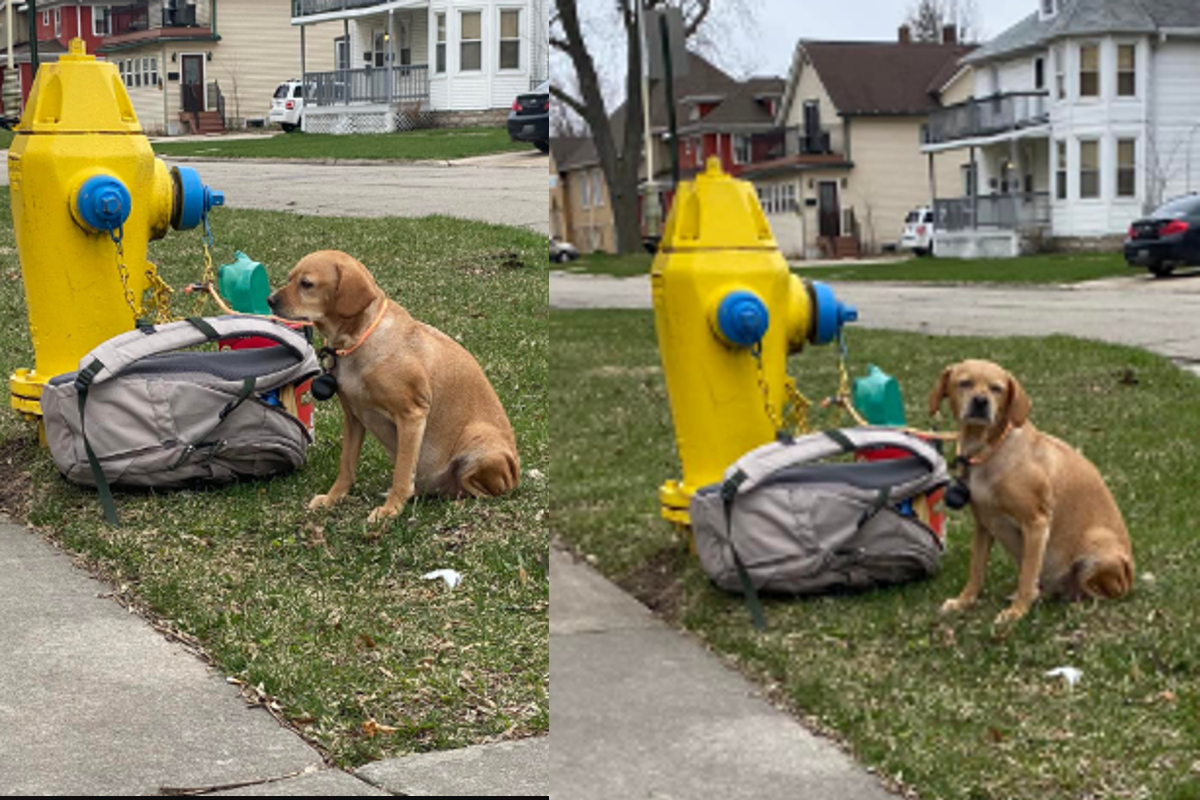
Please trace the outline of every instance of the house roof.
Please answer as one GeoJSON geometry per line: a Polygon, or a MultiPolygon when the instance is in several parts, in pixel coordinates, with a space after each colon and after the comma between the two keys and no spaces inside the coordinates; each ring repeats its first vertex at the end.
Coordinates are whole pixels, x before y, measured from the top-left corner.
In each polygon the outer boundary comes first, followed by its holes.
{"type": "MultiPolygon", "coordinates": [[[[67,54],[68,49],[56,40],[38,41],[39,62],[52,62],[57,60],[59,56],[67,54]]],[[[20,44],[15,44],[13,48],[14,62],[20,64],[27,64],[32,62],[31,49],[28,41],[20,44]]],[[[0,50],[0,59],[7,57],[7,48],[3,46],[0,50]]]]}
{"type": "Polygon", "coordinates": [[[1114,33],[1145,34],[1173,28],[1200,28],[1200,5],[1193,0],[1060,0],[1061,6],[1057,14],[1043,20],[1036,11],[985,44],[965,59],[973,63],[1015,54],[1043,46],[1050,41],[1066,36],[1114,33]]]}
{"type": "Polygon", "coordinates": [[[551,149],[557,169],[561,173],[599,165],[598,155],[592,137],[562,137],[556,136],[551,138],[551,149]]]}
{"type": "Polygon", "coordinates": [[[940,78],[947,82],[957,69],[961,58],[972,50],[970,45],[953,44],[873,42],[831,42],[803,41],[797,46],[817,72],[833,104],[841,115],[908,115],[925,114],[938,105],[929,88],[940,78]]]}
{"type": "Polygon", "coordinates": [[[736,88],[722,99],[717,106],[701,119],[680,126],[681,133],[706,129],[730,130],[739,129],[768,129],[773,127],[773,117],[768,107],[763,101],[769,99],[777,99],[783,94],[784,82],[781,78],[753,78],[741,84],[736,84],[736,88]]]}

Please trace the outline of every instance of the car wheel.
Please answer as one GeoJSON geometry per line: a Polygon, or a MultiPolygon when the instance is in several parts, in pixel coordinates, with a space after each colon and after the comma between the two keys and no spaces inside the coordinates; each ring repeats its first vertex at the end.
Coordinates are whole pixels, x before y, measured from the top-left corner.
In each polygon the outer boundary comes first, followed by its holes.
{"type": "Polygon", "coordinates": [[[571,260],[571,255],[567,252],[560,252],[557,259],[560,264],[568,264],[571,260]]]}
{"type": "Polygon", "coordinates": [[[1169,276],[1174,270],[1174,265],[1161,262],[1149,264],[1149,271],[1157,278],[1163,278],[1169,276]]]}
{"type": "Polygon", "coordinates": [[[286,133],[291,133],[296,129],[296,125],[288,123],[281,123],[282,130],[286,133]]]}
{"type": "Polygon", "coordinates": [[[549,144],[548,140],[544,141],[539,141],[535,142],[535,145],[540,152],[544,153],[548,153],[549,149],[549,144]]]}

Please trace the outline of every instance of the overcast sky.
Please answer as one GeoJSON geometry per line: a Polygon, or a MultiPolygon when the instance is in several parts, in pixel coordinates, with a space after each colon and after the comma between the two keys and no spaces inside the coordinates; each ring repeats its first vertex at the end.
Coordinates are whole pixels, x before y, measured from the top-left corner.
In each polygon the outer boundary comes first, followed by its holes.
{"type": "MultiPolygon", "coordinates": [[[[735,77],[754,75],[786,76],[796,42],[801,39],[892,41],[916,0],[714,0],[714,12],[703,28],[699,49],[735,77]],[[736,13],[742,6],[750,8],[750,14],[736,13]]],[[[620,34],[612,0],[577,0],[585,34],[606,85],[605,92],[611,111],[623,96],[624,43],[620,34]]],[[[1039,0],[974,0],[983,41],[994,36],[1037,9],[1039,0]]],[[[570,67],[559,54],[552,61],[552,75],[570,67]]]]}
{"type": "MultiPolygon", "coordinates": [[[[786,75],[796,41],[801,38],[839,40],[893,40],[908,11],[914,4],[911,0],[755,0],[758,9],[757,36],[742,34],[737,37],[742,59],[754,73],[786,75]]],[[[998,34],[1037,9],[1037,0],[975,0],[984,41],[998,34]]]]}

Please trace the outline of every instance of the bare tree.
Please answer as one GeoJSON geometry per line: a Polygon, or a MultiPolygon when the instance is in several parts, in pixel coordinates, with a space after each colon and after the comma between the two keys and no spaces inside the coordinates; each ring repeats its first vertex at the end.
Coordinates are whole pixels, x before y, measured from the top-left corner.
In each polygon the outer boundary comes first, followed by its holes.
{"type": "MultiPolygon", "coordinates": [[[[615,0],[620,33],[625,53],[624,100],[628,113],[624,114],[624,130],[615,130],[610,120],[603,94],[601,77],[589,43],[585,37],[576,0],[557,0],[550,24],[550,46],[567,56],[579,88],[574,93],[557,80],[552,82],[551,93],[556,99],[582,118],[591,132],[612,201],[618,251],[623,253],[636,252],[641,248],[637,195],[643,133],[642,106],[642,63],[635,0],[615,0]]],[[[712,0],[683,0],[680,4],[684,19],[686,36],[693,36],[711,12],[712,0]]],[[[667,5],[666,0],[646,0],[645,7],[653,9],[667,5]]]]}
{"type": "Polygon", "coordinates": [[[958,42],[974,42],[979,40],[981,33],[980,15],[977,0],[917,0],[916,5],[909,8],[905,22],[909,27],[914,41],[925,42],[942,42],[944,27],[953,26],[956,30],[958,42]]]}

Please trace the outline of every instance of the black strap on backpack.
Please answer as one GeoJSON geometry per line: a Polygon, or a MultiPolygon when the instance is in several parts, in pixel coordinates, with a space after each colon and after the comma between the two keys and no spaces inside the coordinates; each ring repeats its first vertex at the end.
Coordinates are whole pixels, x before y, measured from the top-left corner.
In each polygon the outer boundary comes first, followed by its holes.
{"type": "Polygon", "coordinates": [[[74,385],[77,390],[81,432],[90,468],[99,493],[106,520],[112,527],[120,527],[111,488],[88,440],[86,432],[85,412],[90,386],[97,375],[105,366],[98,360],[94,360],[89,366],[78,372],[74,385]]]}

